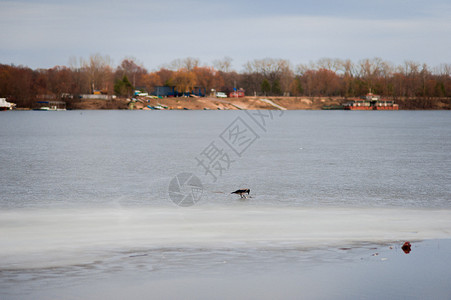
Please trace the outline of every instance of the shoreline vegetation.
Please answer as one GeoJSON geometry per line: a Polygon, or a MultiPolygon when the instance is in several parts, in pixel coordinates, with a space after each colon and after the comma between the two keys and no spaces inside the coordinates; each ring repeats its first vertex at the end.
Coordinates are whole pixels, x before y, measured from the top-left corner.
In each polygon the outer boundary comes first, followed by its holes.
{"type": "Polygon", "coordinates": [[[306,64],[293,65],[288,60],[268,58],[252,60],[243,65],[242,70],[237,71],[232,68],[232,59],[228,57],[214,61],[211,65],[203,64],[196,58],[177,59],[153,71],[149,71],[133,58],[126,58],[118,65],[114,66],[110,57],[99,54],[95,54],[86,59],[71,58],[69,66],[57,66],[47,69],[33,69],[23,66],[0,64],[0,98],[15,104],[17,109],[35,109],[48,102],[61,103],[68,109],[263,109],[311,110],[322,109],[338,109],[345,103],[371,93],[396,103],[401,110],[451,110],[451,64],[446,62],[435,67],[407,60],[397,66],[380,58],[363,59],[356,62],[349,60],[325,58],[306,64]]]}

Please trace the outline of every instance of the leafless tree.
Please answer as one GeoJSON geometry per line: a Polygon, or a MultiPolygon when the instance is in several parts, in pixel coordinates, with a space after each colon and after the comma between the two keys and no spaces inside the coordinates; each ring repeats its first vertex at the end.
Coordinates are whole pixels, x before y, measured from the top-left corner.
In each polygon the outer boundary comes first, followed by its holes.
{"type": "Polygon", "coordinates": [[[181,69],[185,69],[189,71],[193,70],[195,67],[199,67],[200,65],[200,59],[191,57],[187,57],[183,59],[176,59],[171,62],[167,67],[169,69],[175,71],[177,71],[181,69]]]}
{"type": "Polygon", "coordinates": [[[112,92],[112,66],[111,68],[112,60],[108,55],[104,56],[98,53],[90,56],[89,60],[85,61],[85,59],[82,64],[83,68],[87,73],[91,88],[92,93],[96,90],[106,91],[110,93],[112,92]]]}
{"type": "Polygon", "coordinates": [[[382,59],[378,57],[376,57],[372,59],[364,59],[359,61],[359,74],[361,78],[366,84],[366,88],[370,91],[374,92],[375,85],[376,81],[376,79],[380,76],[383,63],[382,59]]]}
{"type": "Polygon", "coordinates": [[[227,73],[231,71],[231,67],[233,59],[227,56],[222,59],[214,60],[213,62],[213,66],[218,70],[222,72],[227,73]]]}
{"type": "Polygon", "coordinates": [[[148,73],[142,64],[137,62],[135,58],[131,57],[127,58],[124,58],[120,65],[118,67],[116,73],[117,74],[116,79],[121,79],[125,74],[130,81],[134,87],[146,85],[145,84],[143,76],[148,73]]]}

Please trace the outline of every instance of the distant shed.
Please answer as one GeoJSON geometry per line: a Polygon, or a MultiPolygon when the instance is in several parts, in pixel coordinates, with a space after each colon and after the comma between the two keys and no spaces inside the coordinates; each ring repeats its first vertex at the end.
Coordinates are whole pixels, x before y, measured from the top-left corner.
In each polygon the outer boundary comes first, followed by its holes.
{"type": "Polygon", "coordinates": [[[162,97],[179,97],[184,96],[195,95],[201,97],[205,97],[206,93],[206,88],[198,87],[194,87],[194,89],[190,92],[185,93],[177,91],[175,86],[155,86],[152,95],[162,97]]]}

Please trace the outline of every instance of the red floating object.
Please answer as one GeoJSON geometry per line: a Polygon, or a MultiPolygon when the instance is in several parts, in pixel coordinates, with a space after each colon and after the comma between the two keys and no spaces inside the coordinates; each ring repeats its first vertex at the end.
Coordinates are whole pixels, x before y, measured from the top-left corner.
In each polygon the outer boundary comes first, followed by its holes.
{"type": "Polygon", "coordinates": [[[407,254],[409,254],[411,251],[411,246],[410,242],[405,242],[402,247],[402,250],[407,254]]]}

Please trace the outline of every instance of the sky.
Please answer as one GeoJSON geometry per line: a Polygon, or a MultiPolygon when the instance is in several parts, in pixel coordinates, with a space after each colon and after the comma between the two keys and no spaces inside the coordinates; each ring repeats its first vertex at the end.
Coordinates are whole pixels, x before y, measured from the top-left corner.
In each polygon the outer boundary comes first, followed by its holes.
{"type": "Polygon", "coordinates": [[[240,72],[246,62],[264,58],[287,59],[294,65],[308,63],[323,58],[350,59],[357,63],[360,59],[379,57],[396,65],[408,60],[435,66],[444,63],[451,63],[451,0],[340,0],[222,0],[89,0],[0,0],[0,63],[29,66],[34,69],[70,64],[71,58],[87,58],[94,54],[108,55],[116,66],[125,58],[132,57],[150,71],[158,69],[174,60],[189,57],[198,58],[203,65],[213,65],[213,61],[227,57],[232,58],[232,68],[240,72]]]}

